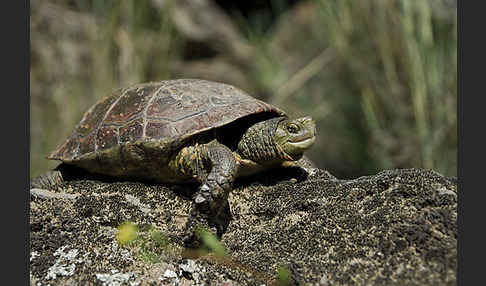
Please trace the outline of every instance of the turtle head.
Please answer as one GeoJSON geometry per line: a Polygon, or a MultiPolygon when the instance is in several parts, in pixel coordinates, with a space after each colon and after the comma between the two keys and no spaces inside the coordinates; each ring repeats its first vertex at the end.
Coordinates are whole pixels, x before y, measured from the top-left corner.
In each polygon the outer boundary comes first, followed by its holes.
{"type": "Polygon", "coordinates": [[[292,161],[299,160],[302,156],[305,150],[309,149],[314,142],[316,133],[315,124],[311,117],[300,118],[291,120],[286,117],[277,117],[262,121],[251,126],[243,135],[238,143],[238,152],[242,158],[249,159],[255,162],[263,163],[264,162],[273,162],[292,161]]]}
{"type": "Polygon", "coordinates": [[[315,141],[316,129],[314,120],[310,116],[296,119],[284,119],[279,122],[274,133],[274,141],[277,146],[288,158],[285,159],[294,161],[300,159],[305,151],[311,147],[315,141]]]}

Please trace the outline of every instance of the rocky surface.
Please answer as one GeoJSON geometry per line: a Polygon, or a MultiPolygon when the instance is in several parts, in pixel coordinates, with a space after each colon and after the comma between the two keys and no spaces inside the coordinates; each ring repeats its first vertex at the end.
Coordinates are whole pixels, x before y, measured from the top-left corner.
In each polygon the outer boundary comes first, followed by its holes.
{"type": "Polygon", "coordinates": [[[393,170],[351,180],[339,180],[323,170],[311,169],[308,176],[296,169],[269,172],[237,183],[229,199],[232,218],[220,241],[226,248],[226,256],[207,255],[196,257],[194,251],[183,250],[180,243],[190,206],[189,195],[195,189],[190,186],[164,186],[133,182],[108,182],[93,180],[77,180],[66,182],[56,190],[31,190],[30,215],[30,271],[31,285],[285,285],[409,285],[456,285],[457,200],[457,184],[454,178],[446,178],[435,172],[417,169],[393,170]],[[138,228],[138,237],[127,246],[117,243],[117,227],[127,221],[135,223],[138,228]]]}

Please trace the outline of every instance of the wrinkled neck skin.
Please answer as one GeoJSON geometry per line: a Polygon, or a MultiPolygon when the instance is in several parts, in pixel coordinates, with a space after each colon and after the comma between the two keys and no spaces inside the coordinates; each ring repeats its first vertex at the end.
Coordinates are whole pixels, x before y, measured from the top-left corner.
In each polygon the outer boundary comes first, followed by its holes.
{"type": "Polygon", "coordinates": [[[273,164],[289,160],[289,156],[285,154],[281,148],[275,143],[274,134],[279,122],[285,119],[285,117],[278,117],[254,124],[246,131],[239,142],[237,151],[242,159],[250,160],[256,163],[262,164],[269,163],[273,164]]]}

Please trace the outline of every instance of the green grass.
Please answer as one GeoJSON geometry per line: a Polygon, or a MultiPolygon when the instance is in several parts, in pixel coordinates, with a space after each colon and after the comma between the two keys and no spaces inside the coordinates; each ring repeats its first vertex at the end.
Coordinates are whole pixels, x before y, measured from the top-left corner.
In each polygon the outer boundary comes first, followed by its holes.
{"type": "Polygon", "coordinates": [[[317,121],[319,137],[309,156],[320,166],[343,178],[375,173],[383,169],[415,167],[433,169],[447,175],[456,176],[457,120],[456,115],[457,93],[457,19],[445,1],[387,1],[318,0],[309,2],[301,10],[301,27],[295,24],[296,18],[283,28],[261,36],[256,42],[264,48],[258,49],[261,59],[256,65],[258,77],[271,93],[269,100],[296,115],[311,114],[317,121]],[[290,40],[275,43],[270,40],[276,34],[282,34],[290,40]],[[275,49],[284,49],[279,53],[275,53],[275,49]]]}
{"type": "Polygon", "coordinates": [[[434,6],[428,1],[343,1],[321,1],[321,20],[331,38],[330,45],[337,53],[337,60],[341,66],[341,71],[347,80],[340,85],[340,94],[356,97],[353,103],[361,105],[362,127],[367,136],[364,143],[378,168],[419,167],[438,170],[446,174],[456,174],[456,137],[457,121],[456,117],[457,57],[456,52],[457,38],[456,33],[457,23],[455,18],[444,19],[436,15],[443,7],[444,2],[437,1],[438,6],[434,6]]]}
{"type": "Polygon", "coordinates": [[[287,266],[281,265],[277,268],[276,279],[276,283],[274,283],[278,286],[284,286],[291,285],[291,280],[290,282],[291,277],[291,273],[287,266]]]}
{"type": "Polygon", "coordinates": [[[138,258],[146,263],[157,263],[162,262],[164,258],[164,254],[167,254],[168,247],[170,247],[170,243],[166,235],[160,231],[156,230],[154,226],[151,225],[144,227],[139,226],[132,222],[124,222],[118,227],[115,239],[119,245],[133,249],[133,250],[138,258]]]}
{"type": "Polygon", "coordinates": [[[218,257],[222,257],[226,256],[227,252],[225,247],[218,238],[218,237],[209,231],[205,229],[200,229],[197,231],[202,243],[202,245],[199,251],[201,255],[204,255],[208,253],[213,253],[218,257]]]}
{"type": "Polygon", "coordinates": [[[115,89],[139,82],[180,77],[196,77],[218,79],[235,79],[232,83],[286,110],[290,116],[312,115],[317,121],[318,139],[308,155],[320,168],[325,168],[338,177],[347,178],[375,173],[382,169],[415,167],[434,169],[447,176],[456,176],[457,128],[457,19],[454,9],[447,6],[447,1],[394,0],[390,1],[315,0],[301,1],[295,6],[290,6],[283,1],[275,0],[271,4],[278,21],[272,23],[263,12],[246,19],[237,12],[229,13],[240,39],[251,47],[251,57],[243,65],[240,59],[232,59],[231,43],[196,43],[179,30],[171,19],[174,2],[162,9],[149,0],[111,1],[72,1],[44,0],[31,4],[30,135],[30,172],[33,177],[57,165],[44,157],[66,138],[89,107],[115,89]],[[215,54],[202,59],[186,59],[189,46],[208,46],[215,54]]]}

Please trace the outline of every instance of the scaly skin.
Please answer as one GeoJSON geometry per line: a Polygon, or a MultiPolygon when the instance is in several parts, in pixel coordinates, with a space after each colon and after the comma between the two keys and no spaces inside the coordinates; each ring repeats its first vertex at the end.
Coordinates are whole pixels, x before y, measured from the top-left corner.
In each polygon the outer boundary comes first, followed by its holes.
{"type": "Polygon", "coordinates": [[[276,167],[287,161],[294,161],[300,159],[305,151],[312,145],[315,139],[315,124],[309,117],[292,120],[282,117],[278,117],[257,123],[249,128],[243,135],[238,144],[237,150],[233,152],[226,146],[220,143],[215,139],[205,144],[197,144],[183,148],[169,163],[174,172],[179,172],[198,181],[201,185],[197,194],[194,199],[197,205],[209,200],[209,208],[213,210],[220,204],[212,201],[224,201],[232,187],[234,181],[237,176],[243,174],[250,174],[263,168],[276,167]]]}
{"type": "MultiPolygon", "coordinates": [[[[279,117],[256,123],[247,129],[238,142],[236,150],[232,151],[228,146],[220,143],[215,139],[203,144],[196,143],[182,148],[168,163],[169,174],[182,178],[199,182],[200,187],[193,197],[194,206],[188,221],[185,242],[189,246],[197,246],[200,240],[196,238],[196,228],[201,225],[206,226],[216,226],[218,235],[221,235],[229,218],[227,198],[236,177],[250,175],[262,170],[285,165],[290,162],[298,160],[302,157],[304,151],[311,147],[315,140],[315,122],[309,117],[291,120],[284,117],[279,117]]],[[[31,181],[31,187],[37,187],[49,189],[63,180],[62,170],[56,170],[31,181]]]]}
{"type": "Polygon", "coordinates": [[[61,172],[57,170],[53,170],[45,173],[35,178],[30,181],[30,187],[31,189],[35,188],[40,189],[52,189],[52,187],[57,185],[63,182],[64,180],[61,172]]]}
{"type": "Polygon", "coordinates": [[[195,237],[197,225],[206,225],[211,222],[217,227],[218,235],[222,233],[223,212],[227,205],[227,197],[232,188],[235,178],[240,175],[247,175],[263,169],[279,166],[286,162],[300,159],[304,151],[311,147],[315,139],[315,124],[310,117],[291,120],[280,117],[257,123],[249,128],[243,135],[238,144],[237,150],[233,152],[226,146],[215,140],[205,144],[198,144],[183,148],[169,164],[173,169],[195,178],[201,185],[193,198],[195,204],[187,225],[187,234],[185,238],[186,245],[194,247],[198,245],[199,240],[195,237]]]}
{"type": "Polygon", "coordinates": [[[171,168],[193,178],[201,184],[199,191],[194,197],[195,204],[201,204],[206,201],[209,205],[207,207],[212,210],[219,206],[221,201],[225,201],[237,175],[238,169],[238,165],[233,153],[228,147],[220,143],[215,139],[206,144],[197,144],[183,148],[169,164],[171,168]]]}
{"type": "Polygon", "coordinates": [[[197,228],[202,227],[209,229],[211,226],[215,226],[218,235],[222,235],[229,221],[229,216],[224,214],[225,209],[229,212],[227,199],[238,171],[238,164],[233,153],[228,147],[214,140],[206,144],[191,146],[182,149],[173,161],[175,167],[186,174],[190,174],[198,181],[202,183],[198,191],[194,194],[193,199],[194,203],[186,227],[186,234],[184,238],[184,243],[190,247],[198,247],[200,242],[197,232],[197,228]]]}

